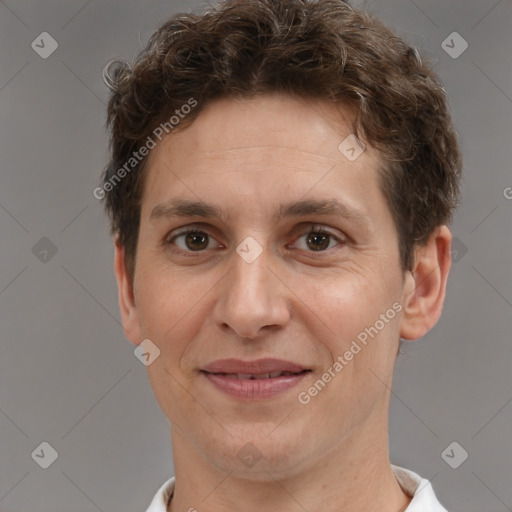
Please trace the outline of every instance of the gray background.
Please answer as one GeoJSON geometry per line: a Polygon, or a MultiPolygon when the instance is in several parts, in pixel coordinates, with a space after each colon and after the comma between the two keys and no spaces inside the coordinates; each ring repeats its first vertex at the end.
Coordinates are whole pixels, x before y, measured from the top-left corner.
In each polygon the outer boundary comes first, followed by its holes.
{"type": "MultiPolygon", "coordinates": [[[[158,24],[175,11],[196,8],[201,2],[9,0],[0,3],[0,232],[0,309],[1,313],[0,394],[0,510],[4,512],[145,511],[157,487],[173,473],[169,427],[151,392],[144,367],[133,355],[133,346],[125,340],[119,321],[116,289],[112,267],[113,252],[104,215],[92,192],[108,156],[104,123],[107,91],[101,79],[103,65],[114,56],[133,58],[158,24]],[[45,30],[58,41],[58,50],[44,60],[31,47],[31,42],[45,30]],[[30,455],[45,440],[58,451],[58,459],[47,469],[42,469],[30,455]],[[58,251],[43,253],[51,247],[42,237],[50,239],[58,251]]],[[[447,302],[441,321],[423,340],[407,344],[397,362],[391,407],[391,460],[431,479],[441,502],[452,511],[512,511],[512,344],[511,199],[510,153],[512,126],[512,2],[508,0],[386,0],[353,3],[379,13],[386,22],[426,55],[433,57],[449,96],[464,155],[463,203],[453,225],[459,248],[450,278],[447,302]],[[458,469],[452,469],[440,455],[451,442],[457,441],[470,455],[458,469]],[[455,30],[469,43],[469,48],[455,60],[440,45],[455,30]]],[[[460,447],[449,453],[452,461],[461,458],[460,447]]]]}

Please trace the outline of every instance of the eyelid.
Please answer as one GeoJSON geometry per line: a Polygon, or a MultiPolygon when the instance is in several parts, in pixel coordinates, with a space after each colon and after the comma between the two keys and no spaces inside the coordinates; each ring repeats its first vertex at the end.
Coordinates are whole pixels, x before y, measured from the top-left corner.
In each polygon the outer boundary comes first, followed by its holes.
{"type": "MultiPolygon", "coordinates": [[[[347,235],[340,236],[331,229],[323,225],[312,222],[303,222],[293,230],[299,233],[294,236],[294,241],[291,245],[295,244],[296,240],[311,233],[319,233],[328,235],[333,238],[338,242],[337,246],[349,245],[351,241],[347,235]]],[[[197,223],[177,228],[169,233],[163,240],[163,245],[175,245],[172,243],[177,237],[191,233],[203,233],[214,240],[221,245],[215,237],[211,233],[211,226],[206,226],[202,223],[198,224],[197,223]]],[[[205,253],[207,250],[197,251],[186,251],[176,246],[174,246],[174,250],[190,255],[205,253]]],[[[332,247],[323,251],[305,251],[313,254],[326,253],[336,248],[332,247]]]]}
{"type": "Polygon", "coordinates": [[[164,238],[164,244],[169,242],[176,237],[180,235],[186,234],[192,232],[197,232],[204,233],[213,238],[216,238],[213,234],[217,229],[213,226],[208,224],[202,223],[193,223],[181,227],[175,228],[168,233],[164,238]]]}
{"type": "Polygon", "coordinates": [[[165,237],[163,241],[163,245],[173,245],[176,251],[190,255],[200,253],[206,252],[206,250],[198,251],[187,251],[178,247],[173,243],[176,238],[180,236],[186,235],[190,233],[196,233],[205,234],[211,239],[215,241],[218,245],[222,245],[216,238],[216,237],[211,234],[209,230],[199,226],[189,225],[188,226],[174,230],[165,237]]]}
{"type": "MultiPolygon", "coordinates": [[[[306,223],[307,225],[305,228],[300,230],[292,245],[300,238],[311,233],[318,233],[327,235],[331,237],[336,240],[338,246],[341,245],[347,245],[350,243],[350,239],[345,235],[341,236],[335,232],[331,229],[326,227],[323,225],[315,223],[306,223]]],[[[326,253],[335,248],[332,247],[323,251],[306,251],[313,254],[326,253]]]]}

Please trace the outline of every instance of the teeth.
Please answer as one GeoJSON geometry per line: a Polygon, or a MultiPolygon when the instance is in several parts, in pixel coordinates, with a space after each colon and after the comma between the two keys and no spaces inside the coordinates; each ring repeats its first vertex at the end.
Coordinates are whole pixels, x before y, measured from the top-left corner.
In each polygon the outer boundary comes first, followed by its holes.
{"type": "Polygon", "coordinates": [[[269,378],[269,373],[265,373],[263,374],[253,374],[253,378],[256,379],[264,379],[269,378]]]}
{"type": "Polygon", "coordinates": [[[241,380],[255,380],[272,378],[276,378],[282,376],[293,376],[297,373],[284,371],[285,372],[277,371],[265,373],[257,374],[248,374],[238,373],[224,374],[226,377],[241,380]]]}
{"type": "Polygon", "coordinates": [[[235,377],[240,380],[257,380],[262,379],[273,378],[281,376],[282,372],[278,371],[275,372],[258,374],[228,374],[229,377],[235,377]]]}

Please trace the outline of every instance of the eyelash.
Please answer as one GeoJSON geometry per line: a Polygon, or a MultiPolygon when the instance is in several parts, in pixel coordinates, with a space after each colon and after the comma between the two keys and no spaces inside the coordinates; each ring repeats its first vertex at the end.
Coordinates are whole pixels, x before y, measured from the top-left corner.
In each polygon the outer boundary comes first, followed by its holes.
{"type": "MultiPolygon", "coordinates": [[[[207,231],[191,227],[187,227],[172,236],[172,238],[166,237],[164,241],[164,245],[169,246],[173,246],[172,250],[191,257],[196,257],[207,251],[206,250],[196,251],[185,250],[178,247],[174,246],[173,242],[180,236],[185,236],[189,234],[204,234],[214,239],[207,231]]],[[[327,235],[334,239],[341,246],[348,245],[348,240],[342,239],[321,226],[315,225],[311,225],[307,230],[302,232],[297,238],[298,239],[307,235],[316,234],[320,234],[327,235]]],[[[320,253],[326,253],[333,249],[332,247],[321,251],[305,251],[314,255],[320,253]]]]}

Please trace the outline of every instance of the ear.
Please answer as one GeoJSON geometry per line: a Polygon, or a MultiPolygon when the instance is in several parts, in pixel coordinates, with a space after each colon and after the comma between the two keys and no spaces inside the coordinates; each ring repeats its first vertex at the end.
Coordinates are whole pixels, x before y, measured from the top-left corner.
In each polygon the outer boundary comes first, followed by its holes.
{"type": "Polygon", "coordinates": [[[117,237],[114,242],[115,251],[114,262],[114,269],[118,286],[118,297],[123,328],[126,338],[136,345],[140,344],[142,340],[140,334],[140,329],[137,310],[135,302],[132,283],[128,274],[125,261],[125,249],[120,243],[117,237]]]}
{"type": "Polygon", "coordinates": [[[425,245],[416,248],[414,258],[414,269],[407,273],[404,287],[403,302],[403,312],[400,330],[400,337],[409,340],[415,340],[425,335],[437,322],[440,318],[444,302],[448,275],[451,265],[451,247],[452,235],[447,226],[443,225],[437,228],[425,245]]]}

